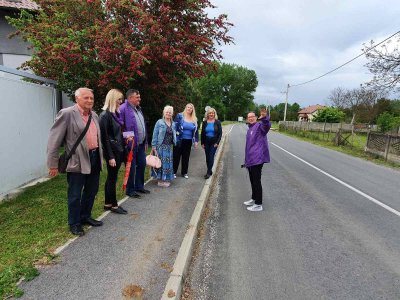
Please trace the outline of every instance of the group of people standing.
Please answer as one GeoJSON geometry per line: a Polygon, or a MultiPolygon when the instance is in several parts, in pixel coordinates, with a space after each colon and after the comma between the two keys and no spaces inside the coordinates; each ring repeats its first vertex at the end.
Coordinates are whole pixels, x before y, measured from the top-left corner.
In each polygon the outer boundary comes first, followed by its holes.
{"type": "MultiPolygon", "coordinates": [[[[103,167],[103,158],[106,162],[107,177],[105,184],[105,200],[104,209],[119,214],[127,214],[127,210],[117,204],[116,185],[120,166],[125,162],[129,151],[133,151],[133,158],[126,187],[126,196],[138,198],[151,192],[144,188],[144,176],[146,165],[146,153],[148,142],[148,135],[143,112],[140,106],[141,98],[138,90],[131,89],[126,92],[126,101],[122,92],[116,89],[112,89],[107,93],[102,113],[98,116],[92,109],[94,102],[94,95],[92,90],[88,88],[78,88],[75,93],[76,105],[60,110],[50,131],[47,151],[48,155],[47,161],[50,177],[58,176],[59,147],[64,146],[65,152],[70,154],[66,170],[68,186],[68,222],[72,234],[82,236],[84,232],[82,225],[101,226],[102,222],[92,218],[91,213],[95,197],[99,188],[100,171],[103,167]],[[80,134],[86,131],[85,137],[79,141],[80,134]]],[[[173,119],[173,106],[164,106],[162,118],[156,122],[151,143],[152,151],[162,160],[161,168],[153,170],[152,175],[158,179],[158,186],[167,187],[176,176],[181,161],[181,175],[188,180],[189,160],[192,146],[198,147],[199,137],[198,122],[193,104],[188,103],[184,110],[173,119]]],[[[206,179],[211,176],[215,153],[222,137],[222,127],[214,108],[208,108],[203,122],[200,142],[205,151],[207,167],[206,179]]]]}
{"type": "MultiPolygon", "coordinates": [[[[152,171],[152,175],[158,179],[158,185],[164,187],[168,187],[173,179],[177,178],[178,169],[181,162],[181,176],[187,179],[189,178],[188,172],[190,155],[192,147],[197,148],[199,143],[198,122],[194,105],[190,103],[186,105],[183,112],[177,114],[173,121],[173,106],[165,106],[163,112],[163,117],[157,121],[154,128],[152,142],[152,151],[162,160],[161,168],[152,171]]],[[[222,127],[214,108],[208,108],[202,126],[202,130],[200,142],[205,151],[207,167],[207,172],[203,178],[208,179],[212,174],[212,169],[214,162],[214,157],[222,136],[222,127]]]]}

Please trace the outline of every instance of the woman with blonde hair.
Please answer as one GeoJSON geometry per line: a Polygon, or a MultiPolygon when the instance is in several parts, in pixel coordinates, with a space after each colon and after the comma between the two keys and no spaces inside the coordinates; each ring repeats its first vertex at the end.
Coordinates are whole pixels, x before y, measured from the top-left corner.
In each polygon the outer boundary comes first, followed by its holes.
{"type": "Polygon", "coordinates": [[[174,168],[174,175],[175,179],[178,169],[180,161],[182,159],[181,174],[184,178],[188,179],[188,171],[189,161],[191,150],[192,144],[197,149],[199,139],[198,130],[197,119],[194,106],[192,103],[188,103],[182,113],[178,113],[174,120],[176,125],[177,135],[177,143],[173,150],[174,158],[173,162],[174,168]]]}
{"type": "Polygon", "coordinates": [[[103,148],[103,154],[107,164],[107,178],[105,184],[105,201],[104,210],[109,210],[112,212],[119,214],[127,214],[127,211],[118,204],[116,196],[116,186],[119,168],[124,160],[124,146],[125,148],[122,132],[122,125],[119,119],[119,107],[124,99],[122,92],[116,89],[111,89],[106,96],[105,103],[103,107],[103,111],[100,115],[100,121],[99,121],[101,132],[101,137],[103,148]]]}
{"type": "Polygon", "coordinates": [[[171,182],[173,178],[173,147],[176,143],[176,133],[175,124],[172,119],[173,111],[173,107],[168,105],[163,108],[163,117],[156,122],[153,133],[152,142],[152,150],[158,155],[161,160],[162,165],[161,168],[152,171],[152,176],[158,179],[158,185],[162,187],[169,187],[171,182]]]}
{"type": "Polygon", "coordinates": [[[215,109],[211,107],[206,110],[205,119],[202,124],[201,140],[201,144],[205,151],[206,160],[207,168],[207,172],[204,178],[207,179],[213,174],[212,171],[216,151],[221,139],[222,135],[222,128],[221,123],[218,119],[217,113],[215,109]]]}

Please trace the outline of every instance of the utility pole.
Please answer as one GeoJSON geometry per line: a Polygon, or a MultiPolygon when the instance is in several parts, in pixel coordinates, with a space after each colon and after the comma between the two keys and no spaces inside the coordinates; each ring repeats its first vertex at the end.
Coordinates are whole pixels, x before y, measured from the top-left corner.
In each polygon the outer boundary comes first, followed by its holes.
{"type": "Polygon", "coordinates": [[[290,85],[288,84],[287,83],[286,98],[285,102],[284,117],[284,121],[286,121],[287,110],[288,96],[289,89],[290,85]]]}

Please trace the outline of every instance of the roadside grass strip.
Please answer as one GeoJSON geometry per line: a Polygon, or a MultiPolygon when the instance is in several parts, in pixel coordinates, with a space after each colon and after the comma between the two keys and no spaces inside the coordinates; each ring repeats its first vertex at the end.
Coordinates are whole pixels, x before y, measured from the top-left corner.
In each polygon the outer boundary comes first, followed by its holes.
{"type": "MultiPolygon", "coordinates": [[[[12,200],[1,202],[0,207],[0,230],[1,234],[0,253],[0,299],[5,299],[13,296],[18,298],[24,292],[16,286],[22,280],[29,281],[38,275],[41,267],[56,263],[56,257],[60,251],[59,247],[74,237],[69,231],[67,220],[67,183],[65,174],[61,174],[50,180],[28,188],[12,200]]],[[[92,216],[96,218],[103,214],[104,196],[104,184],[107,174],[105,166],[100,176],[99,192],[96,197],[92,212],[92,216]]],[[[123,176],[125,169],[123,165],[120,170],[117,185],[117,200],[125,197],[122,188],[123,176]]],[[[149,172],[147,167],[145,177],[147,181],[149,177],[149,172]]]]}
{"type": "Polygon", "coordinates": [[[353,146],[347,145],[336,146],[333,142],[334,137],[334,133],[326,133],[322,134],[314,132],[296,132],[298,133],[287,131],[277,131],[280,133],[301,140],[305,141],[327,148],[360,158],[378,164],[390,167],[399,169],[400,165],[392,162],[386,161],[382,158],[376,155],[365,152],[364,149],[366,145],[367,138],[366,135],[358,135],[351,141],[353,146]]]}

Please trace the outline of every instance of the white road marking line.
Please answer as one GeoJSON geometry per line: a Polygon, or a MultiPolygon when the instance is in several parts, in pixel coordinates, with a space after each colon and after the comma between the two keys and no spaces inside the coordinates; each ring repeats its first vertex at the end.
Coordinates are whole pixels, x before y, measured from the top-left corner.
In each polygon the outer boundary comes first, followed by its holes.
{"type": "Polygon", "coordinates": [[[232,130],[235,126],[237,124],[233,124],[233,126],[232,126],[227,134],[228,136],[232,130]]]}
{"type": "Polygon", "coordinates": [[[376,204],[387,210],[400,217],[400,212],[387,205],[372,197],[352,186],[339,179],[328,173],[322,170],[310,163],[304,160],[288,151],[283,148],[272,142],[270,142],[271,144],[285,152],[304,163],[325,175],[355,192],[376,204]]]}

